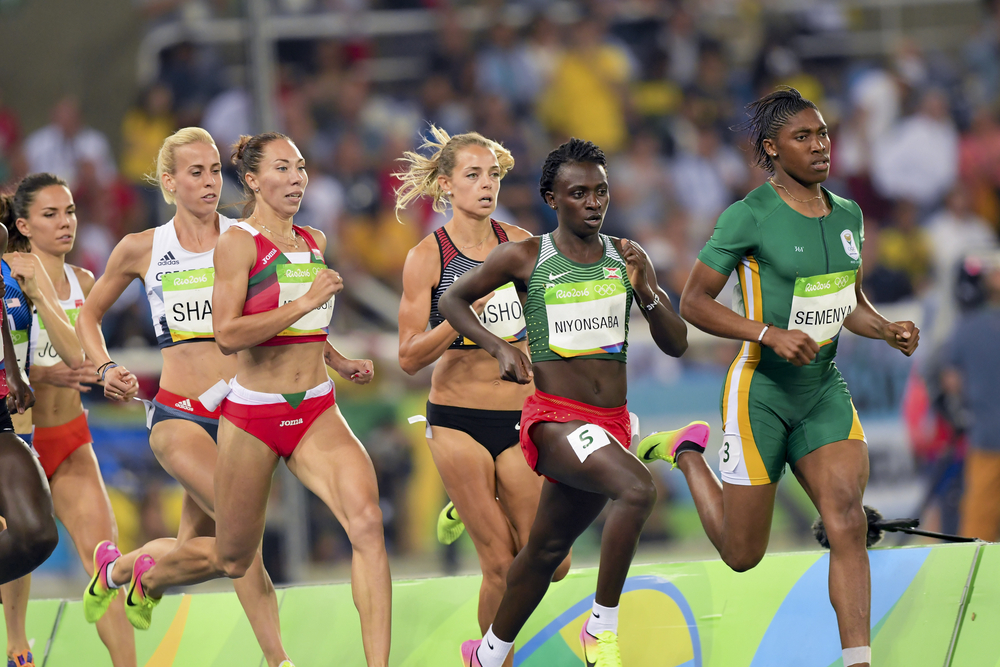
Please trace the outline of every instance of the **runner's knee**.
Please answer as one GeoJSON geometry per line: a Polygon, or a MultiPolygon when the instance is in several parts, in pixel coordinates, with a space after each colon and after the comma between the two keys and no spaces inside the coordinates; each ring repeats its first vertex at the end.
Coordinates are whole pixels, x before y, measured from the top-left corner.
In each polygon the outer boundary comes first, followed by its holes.
{"type": "Polygon", "coordinates": [[[530,540],[525,548],[529,553],[532,565],[536,569],[553,575],[561,563],[566,559],[572,547],[572,541],[568,541],[557,536],[551,536],[547,539],[537,541],[533,544],[530,540]]]}
{"type": "Polygon", "coordinates": [[[11,519],[8,525],[9,532],[18,555],[17,559],[23,562],[28,570],[32,570],[46,560],[54,550],[58,542],[58,530],[55,522],[51,515],[33,514],[21,520],[11,519]]]}
{"type": "Polygon", "coordinates": [[[358,549],[383,548],[384,543],[383,524],[383,519],[381,510],[376,502],[370,502],[359,512],[349,517],[347,529],[348,536],[354,549],[358,549]]]}
{"type": "Polygon", "coordinates": [[[642,476],[638,476],[624,489],[616,500],[627,505],[637,514],[648,517],[657,499],[657,491],[652,479],[648,474],[642,476]]]}
{"type": "Polygon", "coordinates": [[[480,556],[480,563],[484,580],[502,584],[506,581],[506,577],[514,558],[514,554],[510,553],[507,549],[501,547],[496,549],[483,550],[487,552],[480,556]]]}
{"type": "Polygon", "coordinates": [[[246,555],[234,556],[220,556],[219,563],[221,569],[225,576],[231,579],[238,579],[244,576],[251,566],[256,555],[256,551],[253,551],[246,555]]]}
{"type": "Polygon", "coordinates": [[[867,517],[860,500],[852,503],[838,506],[826,512],[822,518],[832,548],[842,545],[847,546],[853,543],[864,544],[868,528],[867,517]]]}
{"type": "Polygon", "coordinates": [[[755,567],[762,560],[764,553],[764,549],[758,552],[746,550],[734,553],[722,553],[722,560],[735,572],[745,572],[755,567]]]}

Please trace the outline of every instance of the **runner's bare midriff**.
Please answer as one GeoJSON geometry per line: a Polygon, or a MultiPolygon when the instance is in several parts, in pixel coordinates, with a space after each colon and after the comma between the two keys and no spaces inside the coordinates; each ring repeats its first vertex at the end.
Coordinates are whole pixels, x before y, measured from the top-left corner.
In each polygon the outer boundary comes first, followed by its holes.
{"type": "MultiPolygon", "coordinates": [[[[478,409],[501,410],[520,410],[526,397],[534,392],[533,384],[523,385],[501,380],[497,361],[483,349],[466,350],[447,350],[437,362],[432,377],[432,387],[429,397],[430,402],[439,405],[478,409]]],[[[527,354],[527,342],[519,342],[515,345],[527,354]]]]}

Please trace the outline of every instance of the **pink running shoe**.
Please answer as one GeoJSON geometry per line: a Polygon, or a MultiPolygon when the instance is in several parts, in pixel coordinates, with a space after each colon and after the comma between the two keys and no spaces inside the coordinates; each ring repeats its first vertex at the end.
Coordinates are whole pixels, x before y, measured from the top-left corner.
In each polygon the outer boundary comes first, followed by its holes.
{"type": "Polygon", "coordinates": [[[95,549],[93,557],[94,574],[83,596],[85,619],[90,623],[95,623],[101,619],[111,603],[118,594],[118,589],[111,587],[107,579],[107,567],[123,555],[115,544],[106,540],[99,543],[95,549]]]}
{"type": "Polygon", "coordinates": [[[648,463],[656,459],[664,460],[676,468],[676,457],[680,446],[686,444],[687,448],[704,454],[710,434],[710,426],[704,421],[695,421],[679,429],[672,431],[654,432],[642,439],[636,449],[637,456],[643,461],[648,463]]]}
{"type": "Polygon", "coordinates": [[[466,641],[461,645],[462,663],[464,667],[482,667],[481,663],[478,658],[477,651],[478,648],[482,642],[482,639],[478,640],[470,640],[466,641]]]}
{"type": "Polygon", "coordinates": [[[136,561],[133,567],[132,581],[126,597],[125,606],[126,617],[136,629],[145,630],[150,627],[152,610],[161,601],[148,596],[145,592],[140,578],[155,565],[154,558],[144,553],[136,561]]]}

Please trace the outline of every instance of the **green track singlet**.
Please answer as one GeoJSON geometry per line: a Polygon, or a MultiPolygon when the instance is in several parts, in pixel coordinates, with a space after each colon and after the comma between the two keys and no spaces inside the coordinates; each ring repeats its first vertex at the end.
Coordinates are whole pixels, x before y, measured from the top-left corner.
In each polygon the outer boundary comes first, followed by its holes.
{"type": "Polygon", "coordinates": [[[627,275],[625,262],[609,237],[600,234],[605,250],[600,260],[590,264],[576,263],[560,253],[550,233],[541,237],[538,257],[528,284],[527,298],[524,310],[532,362],[573,358],[626,360],[629,314],[633,297],[633,289],[627,275]]]}

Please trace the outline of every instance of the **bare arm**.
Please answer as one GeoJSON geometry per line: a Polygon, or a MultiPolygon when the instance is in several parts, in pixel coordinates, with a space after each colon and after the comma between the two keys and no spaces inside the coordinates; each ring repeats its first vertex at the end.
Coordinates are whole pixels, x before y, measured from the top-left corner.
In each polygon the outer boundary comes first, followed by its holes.
{"type": "MultiPolygon", "coordinates": [[[[728,276],[718,272],[697,259],[683,291],[680,306],[681,316],[696,327],[713,335],[724,338],[756,342],[765,325],[740,315],[718,302],[716,298],[728,280],[728,276]]],[[[762,344],[771,348],[780,356],[798,366],[809,364],[819,351],[819,345],[803,332],[770,326],[765,333],[762,344]]]]}
{"type": "Polygon", "coordinates": [[[919,330],[912,321],[891,322],[879,314],[867,298],[862,289],[863,268],[859,268],[855,284],[857,307],[845,318],[844,327],[854,334],[868,338],[885,340],[890,346],[901,351],[907,356],[911,356],[919,343],[919,330]]]}
{"type": "Polygon", "coordinates": [[[533,376],[530,360],[523,352],[487,330],[471,307],[473,302],[494,291],[499,287],[509,282],[527,284],[538,250],[538,239],[529,239],[525,241],[502,244],[493,250],[481,265],[472,269],[459,278],[442,296],[439,302],[439,309],[455,329],[498,359],[502,379],[527,384],[533,376]]]}
{"type": "Polygon", "coordinates": [[[436,278],[440,271],[440,261],[433,236],[429,237],[409,251],[403,270],[403,290],[399,311],[399,360],[402,370],[411,375],[438,359],[459,335],[447,320],[431,330],[427,330],[430,312],[431,293],[436,284],[436,278]]]}
{"type": "Polygon", "coordinates": [[[36,255],[14,252],[4,257],[11,268],[11,274],[17,281],[25,295],[30,299],[45,327],[52,344],[63,363],[73,370],[83,367],[84,361],[84,352],[66,313],[62,308],[50,278],[36,255]]]}
{"type": "MultiPolygon", "coordinates": [[[[12,407],[14,412],[22,414],[34,404],[34,395],[21,367],[18,363],[14,346],[11,336],[5,301],[3,298],[5,289],[3,279],[0,278],[0,325],[3,348],[3,355],[6,372],[6,379],[9,390],[7,399],[8,407],[12,407]]],[[[6,248],[8,237],[7,229],[0,224],[0,247],[6,248]]]]}
{"type": "Polygon", "coordinates": [[[668,296],[658,285],[652,264],[644,250],[635,242],[622,239],[620,243],[629,279],[639,301],[640,310],[647,321],[653,338],[659,348],[669,356],[680,357],[688,347],[686,325],[674,310],[668,296]],[[645,307],[655,302],[658,296],[658,304],[649,310],[645,307]]]}
{"type": "MultiPolygon", "coordinates": [[[[256,247],[252,237],[242,229],[232,229],[221,235],[214,253],[215,280],[212,305],[215,339],[221,351],[228,355],[260,344],[274,337],[312,310],[319,307],[344,288],[338,272],[328,269],[320,271],[306,294],[275,309],[252,315],[242,315],[247,292],[249,274],[256,259],[256,247]]],[[[313,234],[322,253],[325,247],[325,238],[317,230],[313,234]]]]}

